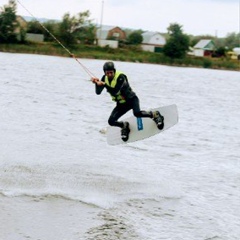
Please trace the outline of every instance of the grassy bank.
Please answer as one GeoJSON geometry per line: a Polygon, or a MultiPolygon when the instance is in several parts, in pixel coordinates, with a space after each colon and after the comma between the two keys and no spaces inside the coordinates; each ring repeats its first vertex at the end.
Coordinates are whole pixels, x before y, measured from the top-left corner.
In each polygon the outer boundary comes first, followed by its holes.
{"type": "MultiPolygon", "coordinates": [[[[103,59],[125,61],[132,62],[151,63],[167,65],[175,66],[192,67],[196,67],[216,69],[236,70],[239,71],[240,69],[240,61],[236,60],[232,60],[224,58],[217,58],[187,57],[183,59],[173,59],[165,57],[162,53],[156,53],[141,51],[138,47],[133,47],[113,49],[106,47],[102,48],[97,46],[76,45],[66,48],[78,58],[103,59]]],[[[70,57],[70,54],[63,47],[56,43],[46,43],[36,44],[31,43],[27,44],[0,44],[0,51],[4,52],[21,53],[25,53],[38,54],[59,56],[70,57]]]]}

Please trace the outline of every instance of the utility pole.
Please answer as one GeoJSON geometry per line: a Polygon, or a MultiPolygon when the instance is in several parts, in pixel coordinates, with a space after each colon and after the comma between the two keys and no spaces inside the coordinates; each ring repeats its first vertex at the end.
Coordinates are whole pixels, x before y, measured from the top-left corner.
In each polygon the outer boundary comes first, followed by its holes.
{"type": "Polygon", "coordinates": [[[103,16],[104,4],[104,0],[102,0],[102,4],[101,13],[100,24],[100,28],[99,39],[101,39],[102,29],[103,16]]]}

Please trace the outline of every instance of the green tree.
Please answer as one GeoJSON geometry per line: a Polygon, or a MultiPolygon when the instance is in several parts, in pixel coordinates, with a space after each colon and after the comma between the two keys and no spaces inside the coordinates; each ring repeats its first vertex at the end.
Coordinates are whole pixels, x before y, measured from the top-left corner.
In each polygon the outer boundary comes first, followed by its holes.
{"type": "Polygon", "coordinates": [[[167,56],[171,58],[184,58],[189,48],[189,37],[183,33],[182,28],[183,27],[178,24],[174,23],[175,24],[170,24],[170,26],[168,28],[169,40],[168,38],[167,42],[163,48],[163,52],[165,56],[167,56]]]}
{"type": "Polygon", "coordinates": [[[69,13],[68,13],[64,15],[63,18],[62,22],[59,24],[58,35],[57,37],[65,44],[70,45],[74,43],[75,43],[74,38],[72,33],[73,31],[73,27],[75,19],[74,17],[71,18],[69,13]]]}
{"type": "Polygon", "coordinates": [[[127,39],[128,44],[134,45],[138,45],[142,43],[143,39],[142,35],[142,31],[138,30],[136,31],[134,31],[130,33],[127,39]]]}
{"type": "Polygon", "coordinates": [[[216,50],[212,53],[212,57],[225,57],[226,55],[226,48],[224,47],[220,47],[216,48],[216,50]]]}
{"type": "MultiPolygon", "coordinates": [[[[77,43],[78,40],[82,41],[81,37],[81,33],[80,35],[78,29],[83,29],[83,28],[92,30],[91,26],[90,28],[91,20],[89,20],[90,13],[89,11],[85,11],[80,13],[76,16],[71,17],[69,13],[66,13],[63,18],[63,20],[60,24],[59,27],[59,31],[58,36],[64,43],[68,45],[77,43]]],[[[87,35],[83,34],[84,37],[87,35]]]]}
{"type": "Polygon", "coordinates": [[[76,29],[74,33],[75,36],[78,42],[85,44],[93,44],[95,40],[95,35],[96,29],[95,25],[91,24],[89,25],[87,25],[76,29]]]}
{"type": "Polygon", "coordinates": [[[58,30],[60,26],[60,23],[53,20],[49,20],[51,21],[48,21],[44,23],[43,22],[43,26],[49,31],[43,31],[44,37],[44,41],[48,42],[52,42],[56,40],[51,36],[54,35],[52,36],[57,36],[58,34],[58,30]]]}
{"type": "Polygon", "coordinates": [[[229,33],[225,39],[225,45],[228,49],[232,49],[236,47],[240,47],[240,33],[236,34],[237,33],[230,33],[230,35],[229,33]]]}
{"type": "Polygon", "coordinates": [[[39,22],[35,20],[33,21],[28,22],[27,27],[27,32],[29,33],[42,34],[44,33],[44,29],[43,28],[39,23],[39,22]]]}
{"type": "Polygon", "coordinates": [[[17,42],[17,35],[15,32],[16,29],[18,25],[17,21],[16,12],[16,2],[13,0],[9,0],[9,3],[3,7],[1,8],[0,17],[0,43],[12,43],[17,42]]]}

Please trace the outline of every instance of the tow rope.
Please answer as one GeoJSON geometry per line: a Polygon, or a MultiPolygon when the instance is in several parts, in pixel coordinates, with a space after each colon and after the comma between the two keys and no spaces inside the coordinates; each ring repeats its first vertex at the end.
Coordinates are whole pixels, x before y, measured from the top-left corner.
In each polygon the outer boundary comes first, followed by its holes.
{"type": "Polygon", "coordinates": [[[76,60],[76,61],[90,77],[95,77],[95,75],[83,64],[79,61],[73,53],[58,40],[44,25],[38,20],[37,19],[22,3],[18,0],[17,1],[21,6],[26,11],[33,17],[35,21],[39,23],[42,28],[59,44],[68,54],[76,60]]]}

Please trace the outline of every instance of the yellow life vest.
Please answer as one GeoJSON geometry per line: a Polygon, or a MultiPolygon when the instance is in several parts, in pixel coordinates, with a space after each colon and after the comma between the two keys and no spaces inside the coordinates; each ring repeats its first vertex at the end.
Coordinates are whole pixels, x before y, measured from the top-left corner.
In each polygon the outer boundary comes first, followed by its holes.
{"type": "MultiPolygon", "coordinates": [[[[114,88],[116,86],[117,82],[117,80],[120,74],[122,74],[122,72],[118,71],[116,71],[114,77],[111,82],[110,84],[109,80],[107,76],[105,76],[105,84],[112,88],[114,88]]],[[[112,100],[120,103],[125,103],[126,101],[123,96],[122,97],[120,90],[115,96],[111,95],[111,92],[110,94],[112,98],[112,100]]]]}

